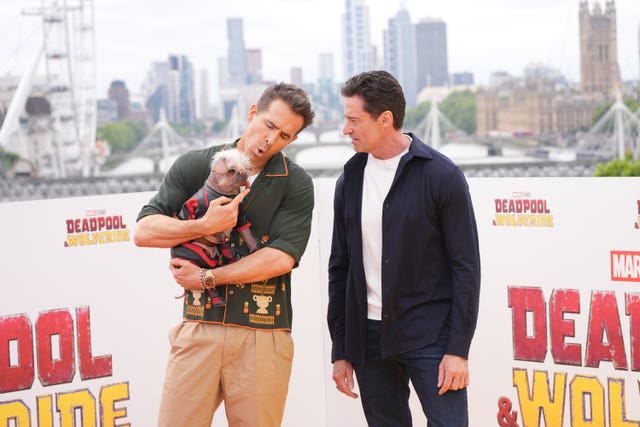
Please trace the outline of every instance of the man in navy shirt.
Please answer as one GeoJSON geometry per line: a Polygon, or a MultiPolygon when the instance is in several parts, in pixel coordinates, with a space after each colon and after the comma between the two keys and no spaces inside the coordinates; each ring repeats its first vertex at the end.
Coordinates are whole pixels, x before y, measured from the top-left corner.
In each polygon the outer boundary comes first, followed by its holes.
{"type": "Polygon", "coordinates": [[[345,122],[343,133],[350,137],[356,153],[346,164],[335,188],[333,237],[329,268],[329,290],[328,321],[332,342],[333,379],[339,391],[355,399],[353,375],[355,371],[365,415],[369,426],[412,426],[411,414],[408,403],[410,380],[418,396],[430,427],[460,427],[468,425],[467,387],[469,383],[468,355],[477,320],[480,284],[480,260],[476,222],[467,183],[461,170],[447,158],[421,141],[414,134],[402,132],[405,108],[405,99],[400,85],[392,75],[384,71],[370,71],[352,77],[343,86],[345,122]]]}

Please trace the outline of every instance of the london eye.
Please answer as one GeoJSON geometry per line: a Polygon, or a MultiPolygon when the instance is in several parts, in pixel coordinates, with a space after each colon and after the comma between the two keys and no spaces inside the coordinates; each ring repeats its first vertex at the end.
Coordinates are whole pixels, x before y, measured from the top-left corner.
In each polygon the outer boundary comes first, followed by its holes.
{"type": "Polygon", "coordinates": [[[62,178],[76,176],[89,176],[95,173],[96,96],[95,91],[95,48],[93,0],[42,0],[40,7],[21,10],[22,14],[29,19],[38,19],[41,30],[41,39],[32,53],[30,61],[20,78],[0,128],[0,146],[3,150],[13,152],[30,165],[34,174],[41,177],[62,178]]]}

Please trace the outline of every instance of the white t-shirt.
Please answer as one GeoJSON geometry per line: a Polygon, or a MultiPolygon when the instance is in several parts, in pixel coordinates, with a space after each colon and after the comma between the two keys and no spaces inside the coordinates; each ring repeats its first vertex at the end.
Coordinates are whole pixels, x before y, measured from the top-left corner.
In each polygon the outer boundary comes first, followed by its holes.
{"type": "Polygon", "coordinates": [[[382,293],[381,270],[382,248],[382,220],[383,204],[392,184],[401,157],[408,152],[408,148],[393,158],[384,160],[378,159],[369,154],[367,163],[364,170],[363,191],[361,219],[363,250],[363,262],[367,288],[368,312],[368,319],[381,320],[382,316],[382,293]]]}

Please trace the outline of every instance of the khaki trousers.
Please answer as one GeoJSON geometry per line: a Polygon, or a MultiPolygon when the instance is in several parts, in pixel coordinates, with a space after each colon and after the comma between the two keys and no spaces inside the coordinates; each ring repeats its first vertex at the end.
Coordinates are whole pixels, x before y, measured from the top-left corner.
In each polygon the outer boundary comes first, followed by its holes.
{"type": "Polygon", "coordinates": [[[171,349],[166,372],[158,423],[158,427],[210,427],[216,408],[224,401],[229,427],[279,427],[282,421],[293,359],[293,342],[289,331],[252,330],[244,328],[194,322],[184,322],[171,329],[169,338],[171,349]]]}

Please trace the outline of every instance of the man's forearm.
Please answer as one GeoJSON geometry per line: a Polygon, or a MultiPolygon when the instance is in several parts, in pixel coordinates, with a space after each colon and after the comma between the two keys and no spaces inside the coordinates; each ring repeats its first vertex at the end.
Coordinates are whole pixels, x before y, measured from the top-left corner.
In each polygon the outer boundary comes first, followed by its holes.
{"type": "Polygon", "coordinates": [[[197,220],[182,220],[164,215],[160,214],[155,214],[144,217],[138,221],[134,235],[134,241],[137,246],[146,247],[169,248],[194,239],[201,238],[204,234],[197,220]]]}
{"type": "Polygon", "coordinates": [[[259,250],[233,263],[214,269],[214,272],[217,284],[236,284],[251,283],[266,280],[290,272],[295,264],[295,260],[288,254],[278,249],[266,247],[259,250]]]}
{"type": "Polygon", "coordinates": [[[183,220],[160,214],[155,214],[144,217],[138,221],[134,237],[134,241],[137,246],[165,248],[171,247],[205,236],[232,229],[236,225],[238,216],[238,206],[250,190],[246,189],[232,199],[222,196],[212,200],[203,216],[197,219],[189,220],[183,220]]]}

